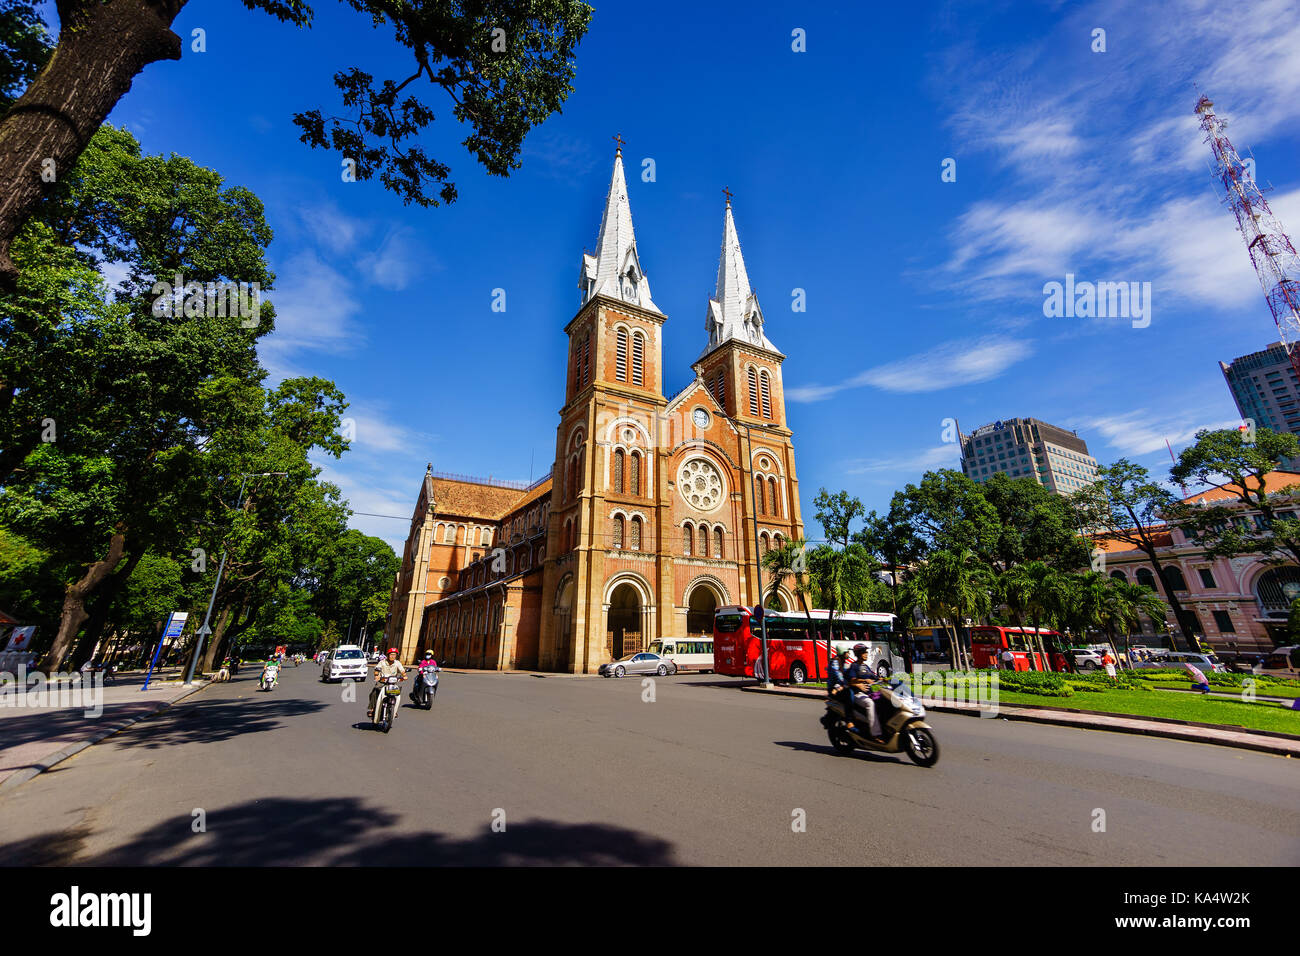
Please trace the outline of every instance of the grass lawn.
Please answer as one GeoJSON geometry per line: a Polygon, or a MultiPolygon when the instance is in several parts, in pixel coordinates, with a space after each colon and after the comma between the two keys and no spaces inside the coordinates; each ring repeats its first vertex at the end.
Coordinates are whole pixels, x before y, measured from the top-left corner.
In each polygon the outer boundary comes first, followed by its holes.
{"type": "Polygon", "coordinates": [[[1050,697],[1012,692],[1000,688],[998,702],[1010,705],[1024,704],[1071,710],[1105,713],[1123,716],[1147,716],[1186,720],[1295,734],[1300,734],[1300,711],[1294,711],[1274,702],[1247,702],[1196,695],[1172,694],[1134,690],[1109,690],[1098,693],[1076,693],[1069,698],[1050,697]]]}

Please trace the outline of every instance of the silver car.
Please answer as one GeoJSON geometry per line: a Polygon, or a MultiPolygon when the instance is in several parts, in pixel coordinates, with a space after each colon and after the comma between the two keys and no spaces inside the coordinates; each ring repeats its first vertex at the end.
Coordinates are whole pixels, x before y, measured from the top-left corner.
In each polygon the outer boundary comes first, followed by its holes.
{"type": "Polygon", "coordinates": [[[662,676],[677,673],[677,665],[672,661],[655,653],[642,652],[627,655],[617,660],[602,664],[599,669],[599,675],[607,677],[621,677],[632,674],[655,674],[662,676]]]}

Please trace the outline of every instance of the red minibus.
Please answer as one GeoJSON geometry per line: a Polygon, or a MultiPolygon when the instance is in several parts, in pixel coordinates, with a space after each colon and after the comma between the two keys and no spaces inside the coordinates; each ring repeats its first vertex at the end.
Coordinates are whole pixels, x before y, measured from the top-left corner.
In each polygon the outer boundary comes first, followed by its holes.
{"type": "Polygon", "coordinates": [[[762,628],[766,621],[771,679],[796,684],[824,678],[830,654],[860,643],[867,645],[869,663],[882,677],[905,670],[905,664],[899,653],[896,631],[896,617],[890,613],[864,612],[836,612],[829,647],[826,638],[829,610],[813,610],[809,612],[819,636],[815,643],[808,630],[808,615],[802,612],[786,612],[740,606],[726,606],[716,609],[714,631],[714,671],[719,674],[762,678],[762,628]]]}
{"type": "Polygon", "coordinates": [[[970,631],[972,665],[976,668],[1005,668],[1000,654],[1010,648],[1014,657],[1014,669],[1024,671],[1032,670],[1065,672],[1071,670],[1062,636],[1057,632],[1041,628],[1025,627],[973,626],[970,631]],[[1046,660],[1040,649],[1039,638],[1046,654],[1046,660]]]}

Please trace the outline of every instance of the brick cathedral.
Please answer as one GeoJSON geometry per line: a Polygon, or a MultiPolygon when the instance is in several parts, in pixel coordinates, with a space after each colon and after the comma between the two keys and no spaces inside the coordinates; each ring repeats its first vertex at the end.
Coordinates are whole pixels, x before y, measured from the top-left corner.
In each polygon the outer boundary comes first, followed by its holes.
{"type": "MultiPolygon", "coordinates": [[[[579,310],[563,329],[570,344],[551,475],[529,485],[425,472],[389,609],[385,640],[408,661],[431,648],[440,662],[453,666],[593,673],[603,662],[644,648],[655,638],[712,633],[713,610],[720,605],[758,603],[761,554],[803,534],[793,448],[785,416],[781,368],[784,356],[765,335],[763,313],[747,276],[728,196],[715,295],[707,302],[707,340],[693,367],[695,378],[682,392],[665,397],[662,364],[664,313],[655,305],[638,253],[620,150],[616,157],[594,254],[582,255],[579,310]]],[[[795,600],[784,588],[777,599],[789,609],[795,600]]]]}

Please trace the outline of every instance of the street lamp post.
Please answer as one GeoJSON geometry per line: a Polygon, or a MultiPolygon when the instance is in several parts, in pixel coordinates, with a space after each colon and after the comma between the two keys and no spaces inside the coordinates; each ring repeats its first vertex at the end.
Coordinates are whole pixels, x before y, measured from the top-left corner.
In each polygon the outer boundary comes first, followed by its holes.
{"type": "MultiPolygon", "coordinates": [[[[210,621],[220,583],[222,578],[227,555],[227,550],[223,547],[218,573],[206,612],[203,623],[198,631],[195,649],[187,671],[184,687],[192,684],[198,658],[202,652],[207,636],[211,634],[210,621]]],[[[287,476],[289,473],[269,473],[245,473],[241,475],[241,482],[239,494],[234,507],[239,508],[243,500],[245,486],[248,478],[252,477],[275,476],[287,476]]]]}

